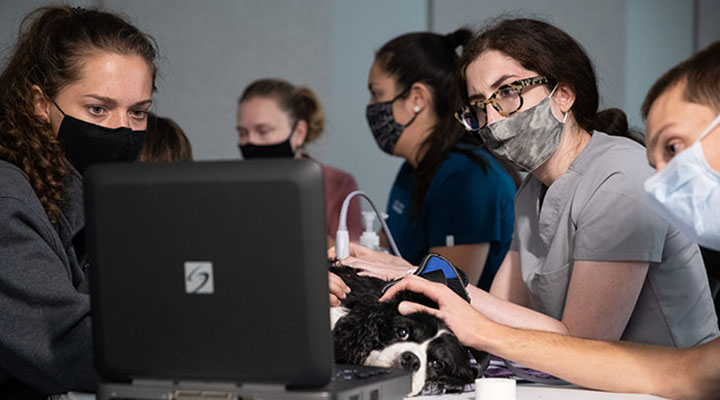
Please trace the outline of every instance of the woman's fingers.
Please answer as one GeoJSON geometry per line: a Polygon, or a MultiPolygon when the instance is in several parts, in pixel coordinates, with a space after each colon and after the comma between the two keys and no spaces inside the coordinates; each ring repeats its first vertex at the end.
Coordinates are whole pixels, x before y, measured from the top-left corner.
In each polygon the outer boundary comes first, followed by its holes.
{"type": "Polygon", "coordinates": [[[440,311],[436,309],[432,308],[416,303],[408,301],[402,301],[398,306],[398,311],[403,315],[407,315],[420,312],[424,312],[437,317],[440,318],[440,311]]]}
{"type": "Polygon", "coordinates": [[[337,275],[332,273],[328,273],[329,275],[329,289],[331,296],[331,304],[332,302],[332,296],[336,297],[336,299],[342,299],[346,298],[347,293],[350,293],[350,289],[341,278],[337,275]]]}
{"type": "Polygon", "coordinates": [[[350,246],[350,256],[380,263],[393,265],[397,266],[401,266],[406,269],[412,267],[411,264],[402,258],[389,254],[371,249],[357,244],[351,243],[350,246]]]}
{"type": "Polygon", "coordinates": [[[350,256],[342,260],[342,264],[352,268],[365,270],[368,269],[377,269],[373,262],[357,258],[353,256],[350,256]]]}
{"type": "Polygon", "coordinates": [[[337,307],[341,305],[341,303],[339,299],[333,294],[329,294],[329,299],[331,308],[332,307],[337,307]]]}
{"type": "Polygon", "coordinates": [[[385,293],[378,301],[386,301],[392,299],[399,291],[406,290],[422,294],[439,304],[440,292],[445,286],[427,280],[416,276],[411,275],[404,278],[388,289],[385,293]]]}

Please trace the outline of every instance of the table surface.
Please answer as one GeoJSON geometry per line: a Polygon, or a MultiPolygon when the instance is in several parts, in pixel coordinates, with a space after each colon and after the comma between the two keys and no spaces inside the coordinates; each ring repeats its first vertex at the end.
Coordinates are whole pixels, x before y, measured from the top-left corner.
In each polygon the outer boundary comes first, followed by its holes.
{"type": "MultiPolygon", "coordinates": [[[[533,384],[531,385],[524,385],[522,384],[517,386],[517,400],[607,400],[611,399],[618,400],[662,400],[662,398],[650,395],[624,394],[602,392],[584,389],[576,387],[553,387],[533,384]]],[[[460,394],[453,394],[429,396],[421,396],[409,398],[406,400],[475,400],[475,392],[467,392],[460,394]]],[[[70,393],[62,396],[53,396],[52,400],[95,400],[94,394],[80,393],[70,393]]]]}
{"type": "MultiPolygon", "coordinates": [[[[517,400],[607,400],[611,399],[618,400],[662,400],[663,398],[650,395],[626,394],[603,392],[585,389],[577,387],[556,387],[533,384],[527,385],[521,384],[517,386],[516,396],[517,400]]],[[[448,400],[452,399],[459,400],[475,400],[475,392],[468,392],[460,394],[450,394],[438,396],[423,396],[408,398],[414,400],[448,400]]]]}

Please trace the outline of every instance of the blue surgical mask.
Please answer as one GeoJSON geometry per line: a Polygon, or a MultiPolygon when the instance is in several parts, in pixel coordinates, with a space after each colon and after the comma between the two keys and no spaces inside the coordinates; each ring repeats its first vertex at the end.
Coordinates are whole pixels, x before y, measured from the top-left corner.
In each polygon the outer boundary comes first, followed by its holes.
{"type": "Polygon", "coordinates": [[[700,140],[720,124],[720,114],[708,126],[693,145],[678,154],[660,171],[655,174],[646,181],[644,187],[649,196],[651,206],[660,215],[666,218],[669,222],[702,246],[716,250],[720,250],[720,173],[711,168],[704,155],[700,140]]]}

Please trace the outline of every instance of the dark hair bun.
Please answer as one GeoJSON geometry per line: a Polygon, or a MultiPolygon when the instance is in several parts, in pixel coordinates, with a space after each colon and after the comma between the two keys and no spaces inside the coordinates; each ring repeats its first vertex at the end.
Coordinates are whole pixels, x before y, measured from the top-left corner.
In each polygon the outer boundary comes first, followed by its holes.
{"type": "Polygon", "coordinates": [[[610,108],[598,112],[595,118],[595,127],[596,129],[611,135],[623,136],[627,136],[628,132],[628,123],[626,115],[623,111],[617,108],[610,108]]]}
{"type": "Polygon", "coordinates": [[[450,41],[452,48],[456,48],[460,46],[464,46],[469,40],[472,36],[472,32],[466,28],[460,28],[454,32],[447,34],[445,37],[450,41]]]}

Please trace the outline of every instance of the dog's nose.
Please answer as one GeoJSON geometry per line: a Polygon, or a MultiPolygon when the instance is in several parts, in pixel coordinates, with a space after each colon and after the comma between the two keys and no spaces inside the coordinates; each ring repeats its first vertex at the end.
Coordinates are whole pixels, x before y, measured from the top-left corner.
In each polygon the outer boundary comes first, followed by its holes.
{"type": "Polygon", "coordinates": [[[413,353],[409,351],[401,353],[401,365],[403,369],[410,371],[417,371],[420,367],[420,361],[418,357],[413,353]]]}

